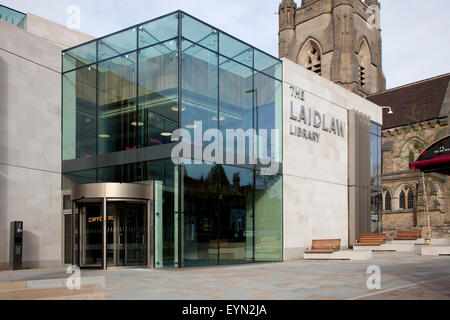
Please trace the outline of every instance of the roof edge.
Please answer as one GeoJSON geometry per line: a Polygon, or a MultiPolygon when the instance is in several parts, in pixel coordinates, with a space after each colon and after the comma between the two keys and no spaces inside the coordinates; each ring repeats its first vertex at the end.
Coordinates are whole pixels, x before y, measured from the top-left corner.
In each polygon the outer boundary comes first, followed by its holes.
{"type": "Polygon", "coordinates": [[[421,80],[404,85],[386,90],[378,93],[368,95],[366,98],[372,97],[389,92],[405,88],[423,83],[434,80],[450,76],[450,73],[445,73],[447,74],[444,74],[421,80]]]}

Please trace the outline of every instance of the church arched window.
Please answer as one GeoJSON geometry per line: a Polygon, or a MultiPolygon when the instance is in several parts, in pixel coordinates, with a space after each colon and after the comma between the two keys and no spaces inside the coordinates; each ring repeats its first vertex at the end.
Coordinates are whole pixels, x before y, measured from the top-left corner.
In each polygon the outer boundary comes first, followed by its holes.
{"type": "Polygon", "coordinates": [[[400,205],[400,209],[406,209],[406,203],[405,192],[403,191],[401,191],[399,198],[400,205]]]}
{"type": "Polygon", "coordinates": [[[365,88],[368,87],[370,69],[371,61],[371,56],[369,47],[366,39],[363,39],[360,46],[358,55],[359,71],[359,84],[361,88],[365,88]]]}
{"type": "Polygon", "coordinates": [[[386,191],[385,200],[385,210],[387,211],[391,211],[392,209],[392,202],[391,195],[389,191],[386,191]]]}
{"type": "Polygon", "coordinates": [[[298,59],[298,63],[308,69],[320,75],[322,74],[322,55],[320,47],[318,43],[311,39],[308,40],[300,51],[299,57],[298,59]]]}

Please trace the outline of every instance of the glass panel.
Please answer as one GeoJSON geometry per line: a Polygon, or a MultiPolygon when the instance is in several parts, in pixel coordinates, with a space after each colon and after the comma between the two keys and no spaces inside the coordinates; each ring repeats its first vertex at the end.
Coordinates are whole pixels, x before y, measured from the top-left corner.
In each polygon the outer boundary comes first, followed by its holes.
{"type": "Polygon", "coordinates": [[[179,115],[178,100],[178,51],[177,40],[171,40],[165,43],[141,50],[139,54],[139,97],[138,120],[137,124],[138,132],[138,146],[150,146],[171,143],[171,133],[178,128],[178,119],[179,115]]]}
{"type": "Polygon", "coordinates": [[[26,30],[27,26],[26,25],[27,18],[26,14],[7,7],[0,5],[0,19],[1,19],[14,25],[21,28],[26,30]]]}
{"type": "Polygon", "coordinates": [[[64,74],[63,78],[63,150],[62,155],[63,161],[75,159],[92,157],[96,155],[96,68],[93,66],[84,68],[64,74]]]}
{"type": "Polygon", "coordinates": [[[282,253],[283,249],[282,242],[282,223],[283,219],[282,204],[283,199],[282,188],[282,175],[263,176],[256,172],[255,181],[255,220],[254,224],[255,236],[255,261],[282,261],[282,253]]]}
{"type": "Polygon", "coordinates": [[[255,56],[254,59],[254,67],[255,69],[278,79],[278,80],[282,80],[282,65],[281,61],[270,56],[256,49],[254,51],[255,56]]]}
{"type": "Polygon", "coordinates": [[[150,22],[139,27],[139,48],[141,48],[170,39],[174,38],[178,36],[178,13],[150,22]]]}
{"type": "Polygon", "coordinates": [[[220,54],[239,62],[240,62],[250,67],[253,67],[253,48],[248,45],[225,34],[220,33],[219,37],[220,45],[220,54]]]}
{"type": "Polygon", "coordinates": [[[254,143],[251,143],[255,137],[251,131],[248,132],[249,136],[245,138],[245,142],[239,141],[242,139],[236,138],[233,145],[227,145],[226,130],[229,129],[235,130],[240,129],[247,133],[247,129],[253,129],[253,120],[254,116],[253,109],[253,70],[231,60],[220,57],[219,66],[220,99],[219,106],[220,113],[219,118],[219,126],[224,138],[224,147],[228,152],[240,155],[253,155],[253,149],[254,143]]]}
{"type": "Polygon", "coordinates": [[[97,62],[97,43],[94,41],[67,51],[63,52],[63,72],[69,71],[78,68],[97,62]]]}
{"type": "Polygon", "coordinates": [[[108,203],[107,208],[107,266],[131,266],[146,265],[147,261],[147,234],[146,220],[147,206],[145,203],[123,202],[118,203],[108,203]]]}
{"type": "Polygon", "coordinates": [[[68,173],[62,175],[62,189],[65,190],[70,190],[73,186],[81,184],[94,183],[96,182],[96,171],[97,170],[93,169],[92,170],[88,170],[68,173]]]}
{"type": "Polygon", "coordinates": [[[135,139],[136,121],[136,53],[126,55],[103,62],[99,64],[98,95],[98,142],[99,154],[136,149],[137,147],[135,139]]]}
{"type": "Polygon", "coordinates": [[[371,123],[371,185],[381,187],[382,163],[382,151],[381,147],[382,143],[382,138],[379,134],[381,126],[371,123]]]}
{"type": "Polygon", "coordinates": [[[98,59],[99,61],[118,56],[128,52],[136,50],[137,46],[137,28],[135,27],[107,37],[102,39],[98,41],[98,59]]]}
{"type": "Polygon", "coordinates": [[[135,164],[120,165],[112,167],[100,168],[98,170],[98,177],[97,182],[105,182],[128,183],[139,182],[143,180],[143,163],[133,163],[135,164]]]}
{"type": "Polygon", "coordinates": [[[103,265],[103,222],[102,224],[103,216],[103,204],[87,204],[80,207],[80,246],[81,250],[80,254],[81,260],[80,265],[86,267],[99,267],[103,265]]]}
{"type": "Polygon", "coordinates": [[[379,191],[371,191],[371,223],[370,221],[371,229],[371,233],[381,233],[381,229],[382,207],[382,193],[379,191]]]}
{"type": "Polygon", "coordinates": [[[188,41],[183,41],[182,48],[182,84],[183,88],[182,93],[182,128],[188,129],[191,133],[192,138],[195,127],[194,121],[201,121],[203,131],[212,128],[218,129],[218,58],[217,54],[202,48],[188,41]]]}
{"type": "Polygon", "coordinates": [[[217,166],[219,185],[219,239],[220,264],[228,264],[245,263],[253,261],[253,174],[252,170],[229,166],[217,166]]]}
{"type": "Polygon", "coordinates": [[[176,173],[176,168],[170,159],[165,161],[148,162],[146,167],[148,171],[146,179],[155,181],[155,267],[159,268],[163,267],[168,268],[176,267],[175,256],[175,251],[178,231],[175,225],[177,217],[175,212],[176,204],[178,201],[178,191],[175,187],[174,182],[174,176],[176,173]]]}
{"type": "Polygon", "coordinates": [[[261,129],[265,129],[267,133],[267,141],[258,141],[258,157],[261,159],[271,159],[274,161],[281,163],[282,159],[282,83],[261,73],[255,72],[254,79],[255,87],[254,91],[256,111],[257,112],[256,121],[259,138],[262,139],[261,129]]]}
{"type": "Polygon", "coordinates": [[[376,124],[372,123],[371,124],[371,133],[377,135],[378,131],[378,126],[376,124]]]}
{"type": "Polygon", "coordinates": [[[203,165],[184,165],[182,173],[182,183],[183,187],[182,200],[184,209],[183,222],[183,234],[182,245],[183,251],[184,267],[206,266],[218,264],[218,228],[217,224],[218,202],[218,188],[217,174],[219,166],[203,165]]]}
{"type": "Polygon", "coordinates": [[[209,49],[217,52],[218,46],[218,34],[216,30],[209,26],[187,15],[183,14],[182,19],[182,36],[187,39],[199,44],[209,49]]]}

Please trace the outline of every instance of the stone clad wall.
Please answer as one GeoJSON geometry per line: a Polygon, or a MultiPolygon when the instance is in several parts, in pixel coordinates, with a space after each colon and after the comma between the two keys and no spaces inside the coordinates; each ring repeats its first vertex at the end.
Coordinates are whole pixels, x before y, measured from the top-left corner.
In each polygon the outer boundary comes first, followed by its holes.
{"type": "MultiPolygon", "coordinates": [[[[284,233],[284,256],[285,260],[301,258],[306,247],[310,246],[313,239],[340,238],[343,249],[349,245],[349,140],[348,111],[354,109],[368,116],[375,122],[382,122],[381,110],[374,104],[286,59],[283,59],[283,179],[284,233]],[[310,108],[320,111],[321,115],[330,121],[332,117],[344,122],[344,137],[339,135],[306,125],[303,121],[296,121],[291,119],[291,102],[295,103],[293,108],[298,111],[299,106],[304,105],[306,110],[310,108]],[[298,126],[312,132],[321,135],[319,141],[291,134],[291,126],[298,126]],[[305,100],[303,101],[291,96],[291,86],[304,90],[305,100]]],[[[331,126],[327,122],[328,130],[331,126]]]]}
{"type": "Polygon", "coordinates": [[[62,225],[61,182],[61,49],[89,39],[90,37],[30,14],[27,22],[28,32],[0,19],[0,270],[9,268],[10,221],[24,221],[23,248],[23,266],[26,268],[62,265],[62,225]]]}

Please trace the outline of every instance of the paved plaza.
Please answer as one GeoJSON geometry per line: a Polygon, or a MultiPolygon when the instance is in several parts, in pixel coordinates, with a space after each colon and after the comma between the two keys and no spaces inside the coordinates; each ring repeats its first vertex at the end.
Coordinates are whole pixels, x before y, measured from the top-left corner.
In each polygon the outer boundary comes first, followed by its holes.
{"type": "Polygon", "coordinates": [[[67,290],[62,279],[69,277],[64,268],[43,269],[0,272],[0,300],[31,299],[65,299],[174,300],[207,300],[211,299],[234,300],[272,300],[333,299],[405,299],[450,300],[450,256],[430,257],[421,256],[416,253],[402,253],[382,252],[374,254],[372,260],[362,261],[311,261],[299,260],[280,263],[273,263],[203,268],[164,270],[125,269],[104,271],[98,270],[82,270],[82,285],[80,290],[67,290]],[[381,290],[368,290],[367,285],[368,276],[367,268],[373,264],[381,268],[381,290]]]}

